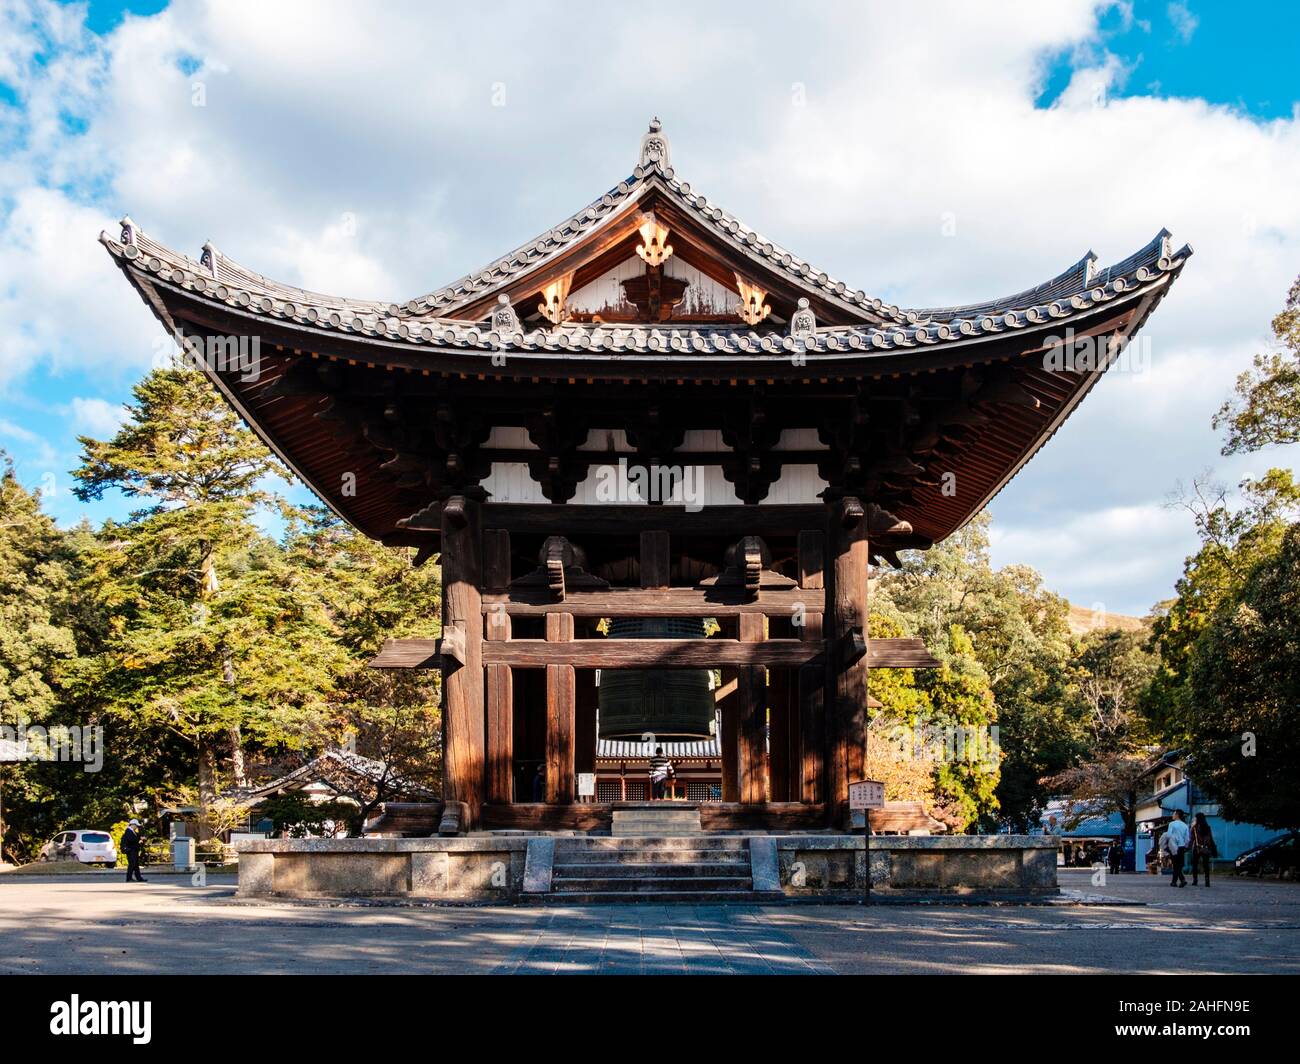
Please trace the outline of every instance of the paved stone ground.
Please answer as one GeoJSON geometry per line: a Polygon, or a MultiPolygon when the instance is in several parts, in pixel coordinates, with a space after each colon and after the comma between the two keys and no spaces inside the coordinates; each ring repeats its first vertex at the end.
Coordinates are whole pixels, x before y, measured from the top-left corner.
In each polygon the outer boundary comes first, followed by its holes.
{"type": "Polygon", "coordinates": [[[1212,888],[1170,889],[1163,878],[1122,875],[1094,888],[1086,872],[1062,872],[1062,886],[1147,903],[1121,907],[862,907],[840,905],[748,906],[614,906],[554,908],[407,908],[354,905],[237,904],[233,900],[233,882],[215,877],[202,889],[162,878],[129,887],[116,877],[37,878],[0,875],[0,973],[502,973],[928,973],[1243,972],[1300,973],[1300,884],[1218,878],[1212,888]]]}

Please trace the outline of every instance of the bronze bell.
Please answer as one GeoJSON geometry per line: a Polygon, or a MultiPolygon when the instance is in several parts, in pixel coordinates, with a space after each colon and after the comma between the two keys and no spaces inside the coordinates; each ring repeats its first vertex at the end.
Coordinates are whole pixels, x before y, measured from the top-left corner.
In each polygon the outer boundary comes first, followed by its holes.
{"type": "MultiPolygon", "coordinates": [[[[652,733],[656,741],[684,741],[706,739],[712,735],[715,718],[715,698],[709,687],[709,670],[664,669],[660,670],[602,669],[600,673],[598,728],[599,738],[641,741],[647,733],[652,733]]],[[[692,618],[645,618],[612,620],[608,638],[705,638],[704,620],[692,618]]]]}

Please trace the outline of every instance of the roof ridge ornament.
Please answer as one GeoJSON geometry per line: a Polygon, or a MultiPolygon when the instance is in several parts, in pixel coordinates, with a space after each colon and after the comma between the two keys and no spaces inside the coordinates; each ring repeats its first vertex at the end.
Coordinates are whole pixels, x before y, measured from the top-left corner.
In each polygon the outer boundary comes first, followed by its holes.
{"type": "Polygon", "coordinates": [[[136,228],[135,224],[129,215],[124,215],[120,222],[121,229],[119,242],[124,245],[134,245],[136,241],[136,228]]]}
{"type": "Polygon", "coordinates": [[[200,258],[200,264],[208,269],[214,278],[217,278],[216,255],[216,248],[210,240],[202,246],[200,258]]]}
{"type": "Polygon", "coordinates": [[[790,319],[789,326],[789,335],[795,339],[808,339],[814,337],[816,333],[816,318],[814,313],[810,308],[810,301],[805,297],[799,297],[797,304],[797,309],[790,319]]]}
{"type": "Polygon", "coordinates": [[[662,124],[656,115],[649,124],[648,130],[641,139],[639,166],[647,170],[656,167],[666,172],[671,169],[671,148],[667,135],[662,132],[662,124]]]}
{"type": "Polygon", "coordinates": [[[511,304],[508,296],[502,292],[497,298],[497,304],[492,313],[490,320],[490,324],[493,331],[503,338],[510,338],[521,331],[518,317],[511,304]]]}

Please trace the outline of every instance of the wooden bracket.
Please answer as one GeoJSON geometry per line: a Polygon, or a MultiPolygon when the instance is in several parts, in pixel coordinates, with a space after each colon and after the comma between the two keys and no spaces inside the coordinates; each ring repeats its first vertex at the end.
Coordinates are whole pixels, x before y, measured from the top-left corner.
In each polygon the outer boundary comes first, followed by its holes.
{"type": "Polygon", "coordinates": [[[853,496],[845,496],[840,500],[838,515],[841,525],[847,529],[853,528],[865,518],[865,510],[860,500],[853,496]]]}
{"type": "Polygon", "coordinates": [[[854,627],[845,634],[841,642],[841,652],[844,665],[851,664],[865,657],[867,650],[867,642],[863,630],[859,627],[854,627]]]}
{"type": "Polygon", "coordinates": [[[468,519],[466,510],[467,501],[464,495],[454,495],[445,500],[442,507],[442,516],[449,523],[458,526],[464,526],[468,519]]]}
{"type": "Polygon", "coordinates": [[[797,582],[770,569],[771,559],[770,551],[763,539],[757,536],[746,536],[728,548],[725,557],[725,567],[720,574],[702,581],[700,586],[742,586],[751,599],[757,596],[761,590],[789,589],[797,586],[797,582]]]}
{"type": "Polygon", "coordinates": [[[438,651],[445,664],[449,658],[462,665],[466,663],[466,634],[464,628],[458,624],[453,627],[445,628],[441,637],[438,641],[438,651]]]}
{"type": "Polygon", "coordinates": [[[536,570],[510,582],[510,588],[545,586],[557,601],[564,601],[566,594],[573,590],[604,590],[609,588],[609,582],[592,575],[585,570],[586,559],[584,551],[562,536],[550,536],[545,540],[539,553],[539,565],[536,570]]]}

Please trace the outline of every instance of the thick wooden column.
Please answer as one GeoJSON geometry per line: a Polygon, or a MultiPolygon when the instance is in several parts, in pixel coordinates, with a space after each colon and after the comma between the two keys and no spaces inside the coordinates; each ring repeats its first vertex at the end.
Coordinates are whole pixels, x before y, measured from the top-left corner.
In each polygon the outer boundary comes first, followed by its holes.
{"type": "Polygon", "coordinates": [[[575,773],[594,773],[596,756],[598,692],[595,669],[576,669],[575,674],[575,716],[574,733],[575,755],[575,773]]]}
{"type": "Polygon", "coordinates": [[[481,649],[484,626],[481,608],[482,553],[480,505],[476,500],[454,495],[442,507],[440,560],[443,585],[442,630],[460,629],[463,635],[463,663],[442,659],[444,756],[443,791],[445,801],[465,803],[468,819],[459,826],[462,831],[477,827],[484,794],[484,674],[481,649]]]}
{"type": "Polygon", "coordinates": [[[767,669],[768,751],[768,788],[772,802],[785,802],[790,800],[792,716],[790,710],[792,669],[780,666],[767,669]]]}
{"type": "MultiPolygon", "coordinates": [[[[825,666],[807,665],[799,669],[797,679],[797,718],[792,727],[792,767],[790,800],[814,803],[823,799],[824,725],[824,707],[827,678],[825,666]]],[[[798,539],[799,588],[816,590],[824,588],[825,533],[817,530],[807,530],[800,533],[798,539]]],[[[804,610],[798,632],[804,641],[820,641],[823,637],[823,613],[804,610]]]]}
{"type": "MultiPolygon", "coordinates": [[[[511,666],[490,664],[486,669],[486,800],[490,803],[509,803],[513,801],[513,679],[511,666]]],[[[483,534],[483,580],[485,590],[504,591],[510,582],[510,536],[506,530],[485,530],[483,534]]],[[[511,619],[502,604],[485,614],[485,640],[490,641],[508,641],[511,636],[511,619]]]]}
{"type": "Polygon", "coordinates": [[[868,529],[863,505],[855,498],[847,497],[830,506],[828,534],[832,555],[827,641],[828,699],[825,777],[827,814],[833,826],[848,826],[848,782],[863,777],[867,698],[866,630],[868,613],[868,529]]]}
{"type": "Polygon", "coordinates": [[[739,722],[741,714],[738,673],[735,668],[720,670],[720,685],[715,691],[715,697],[720,713],[721,782],[722,802],[740,802],[739,767],[739,722]]]}
{"type": "MultiPolygon", "coordinates": [[[[739,722],[739,780],[740,802],[759,805],[766,801],[766,765],[765,734],[767,701],[766,670],[763,666],[744,666],[737,670],[738,688],[737,702],[739,722]]],[[[739,638],[741,642],[762,642],[764,638],[764,615],[756,613],[746,613],[739,616],[739,638]]]]}
{"type": "Polygon", "coordinates": [[[640,579],[641,587],[647,589],[666,589],[671,585],[670,538],[668,531],[641,531],[640,538],[640,579]]]}
{"type": "MultiPolygon", "coordinates": [[[[576,686],[574,666],[570,665],[546,665],[547,728],[546,733],[546,801],[550,804],[571,804],[574,798],[575,788],[575,754],[574,739],[576,686]]],[[[552,613],[546,615],[546,639],[550,642],[571,642],[574,636],[574,617],[568,613],[552,613]]]]}

